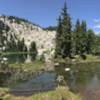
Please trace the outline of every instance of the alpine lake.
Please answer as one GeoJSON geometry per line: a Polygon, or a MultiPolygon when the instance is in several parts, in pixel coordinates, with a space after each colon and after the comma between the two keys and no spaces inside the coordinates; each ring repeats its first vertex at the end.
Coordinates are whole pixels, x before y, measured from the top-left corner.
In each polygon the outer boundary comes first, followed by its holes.
{"type": "MultiPolygon", "coordinates": [[[[100,62],[86,62],[88,63],[84,63],[68,64],[60,64],[59,66],[55,67],[55,71],[51,71],[39,70],[37,73],[33,74],[35,73],[31,70],[28,71],[26,70],[23,71],[21,68],[16,70],[12,69],[10,71],[2,72],[1,70],[0,75],[0,87],[6,87],[10,89],[10,93],[17,95],[30,95],[34,93],[48,91],[54,89],[59,85],[57,84],[64,85],[66,84],[70,90],[71,91],[76,94],[80,94],[80,95],[82,98],[82,100],[100,100],[100,62]],[[59,75],[64,77],[65,84],[64,82],[63,84],[63,80],[60,84],[57,80],[57,78],[59,75]],[[70,70],[69,71],[65,71],[65,68],[70,68],[70,70]]],[[[32,61],[32,56],[30,56],[26,54],[18,54],[20,55],[14,54],[7,56],[9,65],[10,64],[19,63],[24,63],[28,61],[32,61]]]]}

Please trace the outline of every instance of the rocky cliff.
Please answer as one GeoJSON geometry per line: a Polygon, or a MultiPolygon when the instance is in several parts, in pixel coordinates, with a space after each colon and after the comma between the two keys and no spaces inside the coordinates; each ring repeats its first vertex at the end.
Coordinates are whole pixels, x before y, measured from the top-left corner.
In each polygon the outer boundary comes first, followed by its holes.
{"type": "Polygon", "coordinates": [[[32,23],[28,21],[17,17],[11,16],[7,16],[1,15],[0,17],[0,21],[1,21],[10,28],[10,29],[7,34],[8,34],[8,40],[9,38],[9,34],[13,34],[11,35],[15,34],[19,39],[23,39],[24,38],[26,46],[27,46],[28,49],[32,41],[34,41],[36,44],[38,52],[38,55],[43,55],[41,54],[46,53],[46,55],[52,56],[54,53],[55,43],[55,39],[56,31],[51,31],[45,30],[39,26],[32,23]]]}

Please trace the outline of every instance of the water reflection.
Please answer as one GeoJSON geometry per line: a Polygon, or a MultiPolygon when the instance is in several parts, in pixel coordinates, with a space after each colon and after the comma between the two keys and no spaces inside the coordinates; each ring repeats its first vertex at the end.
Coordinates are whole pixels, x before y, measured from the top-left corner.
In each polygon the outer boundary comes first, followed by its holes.
{"type": "Polygon", "coordinates": [[[32,79],[25,82],[18,83],[19,81],[20,80],[16,80],[18,81],[16,85],[12,85],[13,83],[12,81],[12,84],[9,84],[10,92],[15,95],[30,95],[34,93],[36,93],[42,91],[46,91],[55,89],[57,85],[56,80],[56,74],[54,73],[49,72],[45,72],[41,74],[40,75],[35,77],[36,78],[32,78],[32,79]]]}
{"type": "Polygon", "coordinates": [[[71,91],[76,90],[77,86],[76,88],[76,79],[75,74],[73,70],[71,70],[69,74],[68,81],[69,79],[68,85],[70,86],[70,90],[73,90],[71,91]]]}
{"type": "Polygon", "coordinates": [[[11,54],[5,55],[8,59],[8,63],[18,63],[31,62],[35,59],[33,59],[33,54],[23,53],[25,54],[11,54]]]}
{"type": "Polygon", "coordinates": [[[7,86],[7,80],[10,78],[11,74],[10,73],[6,73],[0,72],[0,87],[3,87],[7,86]]]}
{"type": "MultiPolygon", "coordinates": [[[[6,67],[6,70],[2,70],[0,73],[0,87],[4,86],[5,87],[9,88],[10,92],[16,95],[30,95],[34,93],[42,91],[46,91],[55,89],[57,85],[56,80],[56,74],[53,72],[46,72],[43,70],[39,70],[41,71],[34,72],[34,70],[24,70],[21,68],[8,68],[8,70],[6,67]],[[6,71],[7,70],[7,73],[6,71]]],[[[27,53],[23,54],[13,54],[3,55],[8,58],[8,62],[9,64],[14,63],[20,63],[20,62],[22,63],[27,62],[34,61],[34,57],[33,54],[30,54],[27,53]]]]}
{"type": "MultiPolygon", "coordinates": [[[[83,100],[100,100],[99,96],[100,94],[100,63],[84,63],[86,64],[81,64],[71,65],[70,68],[71,66],[71,70],[70,72],[66,72],[65,73],[64,68],[66,68],[66,64],[65,66],[60,65],[57,69],[56,67],[56,72],[59,74],[64,76],[65,80],[69,87],[71,91],[75,93],[80,93],[85,99],[83,100]],[[90,93],[94,98],[95,94],[99,99],[92,99],[86,98],[90,96],[90,93]],[[96,91],[99,91],[99,95],[98,96],[96,91]],[[92,94],[95,93],[94,95],[92,94]],[[93,92],[90,92],[91,91],[93,92]]],[[[67,67],[69,66],[68,64],[67,67]]]]}

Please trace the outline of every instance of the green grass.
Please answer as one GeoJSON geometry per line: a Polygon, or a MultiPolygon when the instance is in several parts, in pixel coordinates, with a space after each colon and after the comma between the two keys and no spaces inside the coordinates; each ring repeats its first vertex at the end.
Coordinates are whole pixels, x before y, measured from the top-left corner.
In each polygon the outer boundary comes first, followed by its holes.
{"type": "Polygon", "coordinates": [[[83,59],[78,55],[74,56],[76,58],[72,59],[68,58],[62,59],[64,58],[59,58],[55,59],[55,63],[59,63],[62,64],[60,63],[67,64],[72,64],[81,63],[94,62],[100,62],[100,56],[86,55],[86,59],[85,60],[83,59]]]}
{"type": "Polygon", "coordinates": [[[58,87],[56,90],[45,93],[43,93],[37,94],[33,96],[34,99],[32,100],[81,100],[80,97],[74,94],[64,87],[58,87]]]}
{"type": "Polygon", "coordinates": [[[94,62],[100,62],[100,56],[87,55],[86,54],[86,59],[84,60],[79,56],[76,57],[75,62],[76,63],[81,63],[94,62]]]}
{"type": "Polygon", "coordinates": [[[34,52],[0,52],[2,55],[12,55],[25,54],[32,54],[34,52]]]}
{"type": "Polygon", "coordinates": [[[37,60],[31,63],[19,63],[9,64],[9,67],[12,68],[20,68],[24,70],[32,70],[36,71],[40,70],[45,69],[45,63],[41,61],[37,60]]]}
{"type": "Polygon", "coordinates": [[[46,92],[42,92],[37,94],[34,94],[30,96],[16,96],[8,94],[6,94],[3,96],[3,100],[82,100],[80,96],[77,94],[78,95],[71,93],[73,92],[70,92],[68,88],[61,86],[59,87],[58,87],[54,90],[46,92]]]}

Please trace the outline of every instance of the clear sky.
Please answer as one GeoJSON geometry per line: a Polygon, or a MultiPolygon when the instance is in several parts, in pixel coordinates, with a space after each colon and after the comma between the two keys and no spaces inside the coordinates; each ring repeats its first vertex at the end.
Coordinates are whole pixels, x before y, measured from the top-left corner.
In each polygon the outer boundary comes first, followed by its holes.
{"type": "MultiPolygon", "coordinates": [[[[0,14],[11,15],[12,15],[27,19],[33,22],[34,23],[38,24],[43,27],[46,27],[50,25],[56,25],[57,21],[57,19],[61,11],[61,9],[63,6],[65,0],[0,0],[0,14]]],[[[92,28],[96,31],[94,32],[100,32],[100,0],[67,0],[68,10],[69,13],[72,19],[73,24],[76,20],[78,18],[82,19],[87,21],[88,27],[92,28]]]]}

